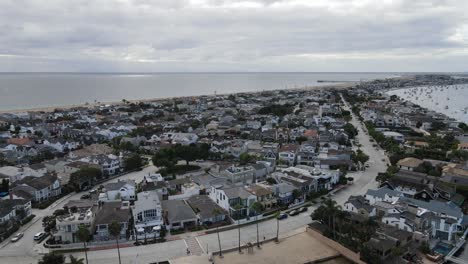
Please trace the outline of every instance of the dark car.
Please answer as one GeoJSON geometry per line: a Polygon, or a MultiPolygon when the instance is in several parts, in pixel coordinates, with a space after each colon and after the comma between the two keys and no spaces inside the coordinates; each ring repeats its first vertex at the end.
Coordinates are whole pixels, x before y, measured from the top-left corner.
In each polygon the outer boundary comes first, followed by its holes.
{"type": "Polygon", "coordinates": [[[92,197],[88,194],[85,194],[81,196],[80,199],[83,200],[89,199],[92,197]]]}
{"type": "Polygon", "coordinates": [[[280,214],[277,218],[278,220],[282,220],[288,218],[288,215],[284,213],[280,214]]]}
{"type": "Polygon", "coordinates": [[[299,210],[300,213],[308,211],[308,207],[301,207],[299,210]]]}

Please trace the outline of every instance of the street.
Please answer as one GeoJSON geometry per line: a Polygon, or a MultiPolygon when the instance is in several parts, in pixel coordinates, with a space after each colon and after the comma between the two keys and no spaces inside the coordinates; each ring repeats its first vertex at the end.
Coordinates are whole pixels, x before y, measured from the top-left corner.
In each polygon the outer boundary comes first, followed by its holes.
{"type": "MultiPolygon", "coordinates": [[[[199,250],[205,253],[219,250],[218,242],[216,233],[197,236],[197,232],[180,235],[182,239],[156,244],[143,246],[123,248],[121,250],[122,263],[147,263],[166,260],[187,255],[187,241],[194,238],[198,242],[199,250]]],[[[378,188],[375,178],[379,172],[383,172],[387,169],[388,159],[380,148],[376,149],[358,119],[352,114],[352,123],[359,131],[357,138],[362,150],[371,157],[368,162],[369,166],[365,171],[349,172],[348,177],[354,177],[353,183],[329,196],[341,206],[352,195],[364,194],[369,188],[378,188]]],[[[14,244],[7,241],[0,244],[0,263],[36,263],[40,256],[39,254],[49,252],[41,245],[36,245],[33,241],[34,234],[42,230],[42,218],[53,213],[57,209],[61,208],[68,200],[79,199],[83,192],[64,197],[45,210],[33,210],[36,217],[33,223],[22,227],[18,232],[24,232],[26,236],[14,244]]],[[[311,206],[308,211],[280,221],[280,237],[289,234],[311,222],[310,214],[318,206],[311,206]]],[[[117,260],[117,249],[107,249],[109,250],[92,251],[88,253],[90,263],[114,264],[117,260]]],[[[274,238],[276,234],[276,218],[259,223],[260,240],[274,238]]],[[[219,233],[223,249],[236,247],[238,243],[238,228],[219,233]]],[[[249,242],[256,243],[256,224],[241,227],[241,245],[249,242]]],[[[146,174],[156,171],[156,167],[150,166],[142,170],[121,176],[119,179],[133,179],[140,182],[146,174]]],[[[76,257],[84,258],[84,253],[73,253],[76,257]]],[[[345,102],[345,109],[351,112],[349,105],[345,102]]],[[[110,181],[117,181],[116,178],[110,181]]]]}

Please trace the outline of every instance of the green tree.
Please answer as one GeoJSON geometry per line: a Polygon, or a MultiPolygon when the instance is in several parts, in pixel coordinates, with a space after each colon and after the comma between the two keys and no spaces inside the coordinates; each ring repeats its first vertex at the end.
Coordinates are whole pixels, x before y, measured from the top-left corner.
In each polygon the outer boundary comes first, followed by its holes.
{"type": "Polygon", "coordinates": [[[70,260],[70,264],[84,264],[84,259],[80,258],[77,258],[72,255],[69,255],[70,260]]]}
{"type": "Polygon", "coordinates": [[[137,169],[143,166],[143,160],[139,154],[136,153],[132,155],[124,160],[125,168],[126,171],[137,169]]]}
{"type": "Polygon", "coordinates": [[[258,216],[263,210],[263,206],[262,204],[258,202],[254,202],[251,206],[250,208],[254,211],[255,215],[256,224],[257,242],[257,247],[260,248],[259,237],[259,227],[258,216]]]}
{"type": "Polygon", "coordinates": [[[352,160],[356,163],[360,162],[361,163],[363,164],[369,160],[369,156],[365,154],[362,150],[358,149],[356,152],[351,155],[352,160]]]}
{"type": "Polygon", "coordinates": [[[9,190],[9,179],[2,179],[0,186],[0,192],[8,192],[9,190]]]}
{"type": "Polygon", "coordinates": [[[182,145],[176,145],[175,150],[176,156],[181,159],[186,161],[186,165],[189,165],[189,162],[196,160],[198,158],[199,152],[198,148],[194,145],[190,145],[186,146],[182,145]]]}
{"type": "Polygon", "coordinates": [[[294,189],[292,193],[293,198],[294,200],[298,199],[302,196],[302,192],[298,189],[294,189]]]}
{"type": "Polygon", "coordinates": [[[102,177],[102,172],[100,169],[92,167],[82,167],[77,171],[72,173],[70,177],[70,184],[75,187],[76,191],[82,189],[80,188],[82,183],[87,182],[90,186],[97,179],[103,178],[102,177]]]}
{"type": "Polygon", "coordinates": [[[332,230],[333,236],[335,238],[336,238],[335,229],[335,217],[341,210],[341,206],[337,205],[336,201],[333,200],[328,198],[324,201],[322,205],[313,212],[311,216],[313,220],[317,220],[323,224],[325,224],[328,226],[329,230],[332,230]]]}
{"type": "Polygon", "coordinates": [[[307,137],[303,136],[298,136],[300,137],[296,137],[296,142],[300,143],[298,144],[301,145],[302,145],[303,142],[307,141],[307,137]]]}
{"type": "Polygon", "coordinates": [[[121,226],[118,222],[114,220],[109,226],[109,232],[111,236],[115,238],[117,247],[118,253],[119,264],[121,264],[121,258],[120,254],[119,241],[121,230],[121,226]]]}
{"type": "Polygon", "coordinates": [[[343,128],[344,130],[348,135],[350,139],[353,139],[357,134],[358,136],[358,131],[351,123],[347,123],[343,128]]]}
{"type": "Polygon", "coordinates": [[[256,160],[256,156],[248,154],[249,153],[243,153],[239,156],[240,164],[244,165],[248,163],[253,162],[256,160]]]}
{"type": "Polygon", "coordinates": [[[61,264],[65,263],[65,258],[63,255],[55,253],[56,252],[50,252],[52,253],[45,254],[42,258],[42,259],[38,261],[38,264],[61,264]]]}
{"type": "Polygon", "coordinates": [[[176,165],[177,159],[174,149],[170,148],[165,148],[167,149],[162,149],[157,152],[153,157],[152,160],[154,165],[158,167],[163,167],[170,168],[176,165]]]}
{"type": "Polygon", "coordinates": [[[87,248],[86,243],[89,241],[91,237],[90,232],[86,226],[82,224],[83,225],[80,225],[76,234],[77,239],[81,242],[83,242],[84,250],[85,254],[86,264],[88,264],[87,248]]]}

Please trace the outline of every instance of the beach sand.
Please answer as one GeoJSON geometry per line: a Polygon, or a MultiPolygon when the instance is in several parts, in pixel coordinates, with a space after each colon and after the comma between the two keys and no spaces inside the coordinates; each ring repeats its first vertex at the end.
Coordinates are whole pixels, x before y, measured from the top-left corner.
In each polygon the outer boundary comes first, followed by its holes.
{"type": "MultiPolygon", "coordinates": [[[[121,101],[115,102],[102,102],[82,104],[77,104],[58,106],[39,107],[35,108],[30,108],[7,110],[0,110],[0,114],[11,113],[38,112],[53,112],[56,110],[68,110],[76,108],[93,108],[106,105],[114,106],[119,105],[125,105],[125,103],[121,101]]],[[[292,91],[309,90],[332,89],[347,89],[351,87],[357,83],[347,82],[345,83],[333,83],[326,85],[314,86],[310,86],[295,88],[287,89],[292,91]]],[[[194,98],[202,96],[209,96],[211,97],[215,95],[194,95],[196,96],[170,97],[164,97],[145,99],[128,100],[126,101],[132,103],[147,102],[159,102],[169,100],[179,99],[194,98]]],[[[263,92],[256,91],[252,92],[238,92],[230,93],[218,94],[215,96],[226,96],[232,94],[250,94],[254,95],[263,92]]],[[[284,90],[286,89],[274,89],[276,90],[265,90],[264,92],[284,90]]]]}

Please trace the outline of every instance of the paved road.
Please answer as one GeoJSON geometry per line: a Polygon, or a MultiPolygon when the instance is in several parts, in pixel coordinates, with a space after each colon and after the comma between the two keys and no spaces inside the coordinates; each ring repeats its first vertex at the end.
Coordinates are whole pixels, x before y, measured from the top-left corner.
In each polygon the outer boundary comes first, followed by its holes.
{"type": "MultiPolygon", "coordinates": [[[[216,233],[198,236],[194,233],[184,234],[186,239],[151,245],[125,248],[121,248],[122,263],[148,263],[186,256],[187,240],[193,248],[193,239],[189,236],[194,236],[204,253],[217,251],[219,247],[216,233]]],[[[388,160],[383,151],[372,146],[368,136],[364,131],[365,129],[353,114],[351,123],[360,131],[357,137],[363,151],[370,156],[369,167],[365,171],[353,172],[347,175],[354,178],[354,183],[330,196],[342,206],[350,195],[364,194],[369,188],[377,188],[376,176],[378,172],[383,172],[387,169],[388,160]]],[[[15,244],[10,243],[0,250],[0,264],[7,263],[36,263],[39,257],[38,253],[42,247],[33,245],[32,238],[34,234],[42,229],[40,220],[25,231],[25,237],[19,242],[15,244]]],[[[309,207],[308,212],[280,221],[280,237],[287,235],[311,222],[310,214],[317,206],[309,207]]],[[[116,249],[89,252],[88,256],[91,263],[114,264],[117,260],[117,253],[116,249]]],[[[261,240],[276,237],[276,220],[272,219],[259,223],[259,231],[261,240]]],[[[238,229],[220,232],[222,248],[232,248],[238,246],[238,229]]],[[[241,227],[241,245],[250,242],[256,242],[256,225],[241,227]]],[[[60,207],[70,199],[78,199],[81,194],[76,194],[68,198],[64,198],[52,208],[36,212],[40,218],[45,215],[51,214],[55,209],[60,207]]],[[[141,180],[143,176],[154,171],[156,167],[150,166],[141,171],[122,176],[121,179],[132,179],[141,180]]],[[[84,257],[84,253],[75,253],[74,256],[84,257]]],[[[345,108],[350,108],[345,102],[345,108]]]]}

